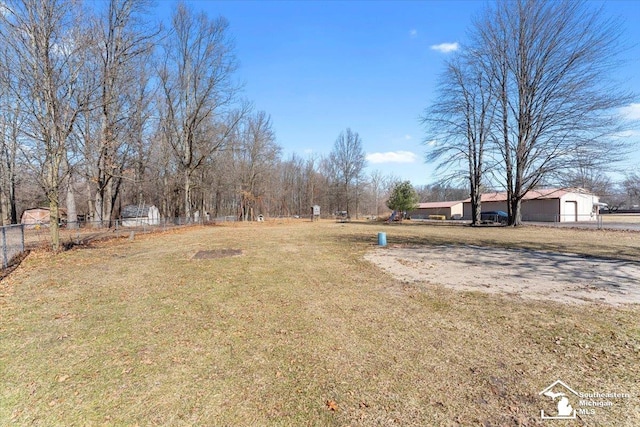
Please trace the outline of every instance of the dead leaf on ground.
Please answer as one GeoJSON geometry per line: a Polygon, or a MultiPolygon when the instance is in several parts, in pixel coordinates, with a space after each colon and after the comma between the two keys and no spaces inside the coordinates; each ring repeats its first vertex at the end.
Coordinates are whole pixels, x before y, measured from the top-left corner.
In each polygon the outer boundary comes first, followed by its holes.
{"type": "Polygon", "coordinates": [[[335,401],[331,400],[327,400],[326,403],[327,408],[332,411],[337,411],[338,407],[337,403],[335,401]]]}

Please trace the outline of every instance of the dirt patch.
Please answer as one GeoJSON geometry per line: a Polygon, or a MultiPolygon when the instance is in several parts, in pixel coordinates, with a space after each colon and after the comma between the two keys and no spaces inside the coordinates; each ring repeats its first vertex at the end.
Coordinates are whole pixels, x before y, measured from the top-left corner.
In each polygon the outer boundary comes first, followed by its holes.
{"type": "Polygon", "coordinates": [[[198,251],[191,259],[215,259],[229,257],[238,256],[242,255],[242,250],[238,249],[218,249],[214,250],[206,250],[198,251]]]}
{"type": "Polygon", "coordinates": [[[629,261],[581,256],[574,254],[518,249],[507,249],[473,246],[455,246],[442,245],[434,246],[378,248],[364,257],[400,280],[407,282],[421,282],[462,290],[472,290],[517,296],[522,298],[570,303],[600,302],[615,305],[640,303],[640,264],[629,261]]]}

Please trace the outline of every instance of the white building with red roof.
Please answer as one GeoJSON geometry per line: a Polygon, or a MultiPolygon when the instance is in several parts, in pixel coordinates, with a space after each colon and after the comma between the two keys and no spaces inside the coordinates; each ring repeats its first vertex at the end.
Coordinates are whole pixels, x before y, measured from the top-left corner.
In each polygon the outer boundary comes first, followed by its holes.
{"type": "MultiPolygon", "coordinates": [[[[598,196],[581,189],[540,189],[530,191],[523,197],[521,207],[521,221],[560,222],[596,221],[601,204],[598,196]]],[[[507,192],[502,192],[483,193],[481,199],[482,211],[502,211],[507,212],[507,192]]],[[[463,219],[471,219],[471,206],[470,199],[463,201],[463,219]]]]}
{"type": "Polygon", "coordinates": [[[429,217],[439,216],[443,216],[447,219],[461,219],[463,215],[463,201],[458,201],[430,202],[419,203],[418,208],[416,210],[409,212],[409,216],[413,219],[429,219],[429,217]]]}

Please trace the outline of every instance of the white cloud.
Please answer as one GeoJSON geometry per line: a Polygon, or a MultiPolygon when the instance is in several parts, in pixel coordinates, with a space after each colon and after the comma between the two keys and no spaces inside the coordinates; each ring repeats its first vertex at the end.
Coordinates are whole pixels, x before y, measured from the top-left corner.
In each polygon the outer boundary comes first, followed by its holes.
{"type": "Polygon", "coordinates": [[[412,138],[412,136],[408,134],[407,133],[404,137],[405,140],[411,140],[412,138]]]}
{"type": "Polygon", "coordinates": [[[626,131],[619,132],[613,135],[611,135],[615,138],[624,139],[635,138],[640,137],[640,131],[634,130],[624,130],[626,131]]]}
{"type": "Polygon", "coordinates": [[[453,43],[442,43],[437,45],[433,45],[429,47],[433,50],[434,50],[438,51],[442,53],[449,53],[455,51],[459,49],[459,45],[457,41],[453,43]]]}
{"type": "Polygon", "coordinates": [[[68,56],[72,55],[75,47],[74,41],[69,40],[68,41],[64,41],[60,43],[53,43],[51,46],[51,51],[54,55],[61,56],[68,56]]]}
{"type": "Polygon", "coordinates": [[[6,2],[5,0],[0,0],[0,15],[3,17],[7,17],[12,13],[10,9],[7,7],[6,2]]]}
{"type": "Polygon", "coordinates": [[[416,161],[418,157],[415,153],[407,151],[397,151],[393,152],[385,152],[371,153],[366,156],[366,160],[373,164],[388,163],[412,163],[416,161]]]}
{"type": "Polygon", "coordinates": [[[410,37],[412,38],[416,38],[418,34],[417,30],[415,29],[411,29],[409,33],[410,37]]]}
{"type": "Polygon", "coordinates": [[[625,119],[632,120],[640,120],[640,103],[633,103],[629,105],[620,109],[620,112],[625,119]]]}
{"type": "Polygon", "coordinates": [[[303,151],[305,154],[309,154],[313,153],[313,149],[308,148],[303,151]]]}
{"type": "Polygon", "coordinates": [[[431,140],[427,142],[427,145],[431,147],[433,147],[437,145],[437,141],[435,140],[431,140]]]}

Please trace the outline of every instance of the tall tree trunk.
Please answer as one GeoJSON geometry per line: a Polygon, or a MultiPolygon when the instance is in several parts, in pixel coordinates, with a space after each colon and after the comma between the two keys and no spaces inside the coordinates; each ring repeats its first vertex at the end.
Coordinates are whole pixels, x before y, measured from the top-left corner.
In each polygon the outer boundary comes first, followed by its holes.
{"type": "Polygon", "coordinates": [[[68,157],[65,155],[65,165],[67,172],[66,202],[67,218],[67,227],[73,229],[78,228],[77,216],[77,212],[75,198],[75,194],[73,190],[73,176],[68,157]]]}
{"type": "Polygon", "coordinates": [[[169,205],[170,205],[169,200],[169,185],[168,180],[165,173],[163,177],[163,184],[162,189],[163,187],[162,208],[162,213],[165,217],[169,217],[170,210],[169,205]]]}
{"type": "Polygon", "coordinates": [[[348,181],[346,181],[344,187],[345,207],[347,214],[347,216],[350,216],[349,201],[349,186],[348,181]]]}
{"type": "Polygon", "coordinates": [[[77,211],[76,206],[75,195],[71,181],[71,175],[67,186],[66,197],[67,223],[67,228],[74,229],[78,228],[77,211]]]}
{"type": "Polygon", "coordinates": [[[472,210],[471,215],[472,221],[472,225],[477,225],[481,223],[481,193],[479,187],[476,183],[474,177],[469,180],[471,181],[470,185],[471,191],[470,197],[471,201],[471,208],[472,210]]]}
{"type": "Polygon", "coordinates": [[[99,187],[96,192],[93,205],[94,211],[94,226],[98,228],[103,227],[103,196],[102,191],[99,187]]]}
{"type": "Polygon", "coordinates": [[[60,219],[59,204],[58,169],[55,154],[49,161],[47,169],[47,178],[48,182],[47,195],[49,201],[50,217],[50,223],[49,225],[53,252],[58,252],[60,249],[60,243],[59,220],[60,219]]]}
{"type": "Polygon", "coordinates": [[[102,201],[103,203],[103,227],[110,227],[111,225],[113,206],[113,182],[110,177],[106,186],[102,201]]]}
{"type": "Polygon", "coordinates": [[[185,167],[184,176],[184,215],[187,221],[191,219],[191,180],[190,171],[185,167]]]}
{"type": "MultiPolygon", "coordinates": [[[[518,197],[513,197],[510,203],[508,203],[509,206],[511,210],[513,217],[513,223],[509,225],[511,225],[516,226],[521,224],[521,203],[522,199],[518,197]]],[[[510,220],[511,222],[511,218],[510,216],[510,220]]]]}
{"type": "Polygon", "coordinates": [[[512,226],[516,224],[513,206],[514,193],[513,182],[513,168],[511,156],[511,150],[509,138],[508,109],[508,99],[506,77],[506,69],[503,69],[503,76],[501,91],[502,124],[503,150],[503,157],[505,162],[506,180],[507,204],[508,224],[512,226]]]}
{"type": "MultiPolygon", "coordinates": [[[[10,213],[10,220],[12,224],[17,224],[18,222],[16,203],[16,195],[15,191],[16,183],[16,159],[19,145],[18,140],[18,124],[14,121],[11,131],[11,142],[10,140],[11,147],[7,155],[7,185],[9,209],[10,213]]],[[[16,106],[16,116],[18,109],[16,106]]]]}
{"type": "MultiPolygon", "coordinates": [[[[52,248],[54,252],[58,252],[60,249],[60,241],[59,222],[60,216],[58,199],[50,193],[50,199],[49,203],[50,211],[50,232],[52,243],[52,248]]],[[[57,189],[51,189],[51,191],[57,191],[57,189]]]]}
{"type": "Polygon", "coordinates": [[[7,213],[8,209],[8,203],[6,195],[5,197],[5,192],[0,190],[0,222],[2,226],[8,225],[8,221],[9,221],[7,213]]]}
{"type": "Polygon", "coordinates": [[[18,222],[16,202],[16,196],[15,189],[16,183],[14,166],[15,162],[9,170],[8,185],[9,200],[8,201],[9,205],[10,217],[10,222],[13,224],[17,224],[18,222]]]}

